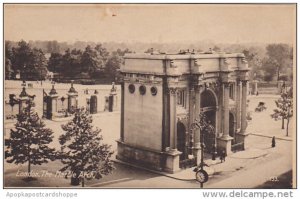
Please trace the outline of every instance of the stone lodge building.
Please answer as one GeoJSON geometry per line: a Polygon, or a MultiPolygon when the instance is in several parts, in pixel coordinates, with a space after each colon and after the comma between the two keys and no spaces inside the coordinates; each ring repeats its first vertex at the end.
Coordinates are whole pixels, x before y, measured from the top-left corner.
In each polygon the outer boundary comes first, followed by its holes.
{"type": "Polygon", "coordinates": [[[189,53],[173,54],[146,54],[126,54],[125,63],[121,69],[123,80],[121,85],[122,90],[120,139],[118,141],[118,150],[117,159],[149,168],[173,173],[179,170],[183,162],[194,159],[194,164],[199,164],[201,155],[200,130],[193,130],[189,128],[199,115],[201,111],[213,126],[213,133],[203,132],[205,148],[205,152],[211,154],[216,151],[225,150],[227,154],[231,153],[232,145],[242,145],[245,149],[247,135],[245,131],[247,125],[246,120],[248,64],[243,54],[239,53],[226,54],[209,52],[200,54],[189,53]]]}

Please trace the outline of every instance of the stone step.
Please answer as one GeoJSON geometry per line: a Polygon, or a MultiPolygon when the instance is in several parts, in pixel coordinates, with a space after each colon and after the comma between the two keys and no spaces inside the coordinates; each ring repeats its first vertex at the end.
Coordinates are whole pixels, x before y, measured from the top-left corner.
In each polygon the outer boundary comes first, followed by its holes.
{"type": "Polygon", "coordinates": [[[278,90],[278,88],[272,87],[268,88],[258,88],[258,90],[278,90]]]}
{"type": "Polygon", "coordinates": [[[268,87],[266,88],[258,88],[259,95],[260,94],[278,94],[278,88],[274,87],[268,87]]]}
{"type": "Polygon", "coordinates": [[[259,94],[271,94],[275,95],[278,94],[278,91],[258,91],[259,94]]]}

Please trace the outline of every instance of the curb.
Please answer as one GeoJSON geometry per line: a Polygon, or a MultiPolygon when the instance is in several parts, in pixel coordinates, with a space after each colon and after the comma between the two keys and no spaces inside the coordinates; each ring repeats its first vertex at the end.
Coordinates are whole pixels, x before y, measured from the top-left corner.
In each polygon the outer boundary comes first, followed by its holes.
{"type": "Polygon", "coordinates": [[[111,160],[116,163],[121,164],[132,167],[147,171],[153,173],[164,176],[174,179],[184,181],[196,181],[196,179],[184,179],[172,176],[171,175],[166,173],[153,170],[139,166],[128,163],[123,161],[117,160],[111,160]]]}
{"type": "MultiPolygon", "coordinates": [[[[269,138],[273,138],[273,136],[263,135],[262,134],[250,133],[250,135],[258,136],[263,137],[269,138]]],[[[289,139],[278,137],[275,136],[275,139],[287,141],[294,141],[291,139],[289,139]]]]}

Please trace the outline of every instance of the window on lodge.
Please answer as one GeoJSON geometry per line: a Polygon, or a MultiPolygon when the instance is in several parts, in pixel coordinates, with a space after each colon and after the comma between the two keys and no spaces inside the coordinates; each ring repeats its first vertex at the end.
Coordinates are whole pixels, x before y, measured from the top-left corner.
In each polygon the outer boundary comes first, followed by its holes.
{"type": "Polygon", "coordinates": [[[234,100],[235,94],[235,84],[233,83],[232,82],[229,86],[229,95],[230,99],[234,100]]]}
{"type": "Polygon", "coordinates": [[[185,94],[186,94],[185,90],[179,90],[177,93],[177,105],[184,107],[185,107],[186,103],[186,98],[185,94]]]}

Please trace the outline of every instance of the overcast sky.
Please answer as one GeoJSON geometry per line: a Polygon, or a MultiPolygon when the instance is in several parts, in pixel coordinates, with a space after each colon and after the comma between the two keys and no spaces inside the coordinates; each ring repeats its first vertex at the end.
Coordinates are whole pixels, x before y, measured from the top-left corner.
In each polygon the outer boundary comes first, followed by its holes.
{"type": "Polygon", "coordinates": [[[70,5],[14,5],[6,4],[4,8],[4,27],[5,39],[17,41],[21,39],[27,40],[53,40],[74,42],[78,40],[85,41],[106,42],[104,41],[129,42],[135,41],[148,42],[155,42],[194,41],[209,40],[222,43],[251,42],[257,42],[270,43],[274,42],[293,43],[295,32],[296,6],[291,4],[287,5],[206,5],[138,5],[70,5]]]}

